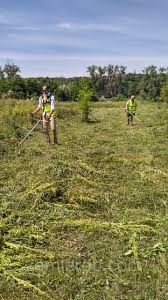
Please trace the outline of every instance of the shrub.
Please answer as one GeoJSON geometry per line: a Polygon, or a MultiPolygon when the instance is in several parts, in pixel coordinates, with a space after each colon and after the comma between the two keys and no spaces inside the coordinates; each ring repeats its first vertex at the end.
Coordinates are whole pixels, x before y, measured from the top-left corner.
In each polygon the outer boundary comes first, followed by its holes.
{"type": "Polygon", "coordinates": [[[90,108],[90,102],[92,95],[93,97],[93,92],[91,88],[89,86],[86,81],[81,81],[81,90],[80,88],[78,96],[80,111],[81,109],[81,120],[84,122],[88,122],[89,118],[90,108]]]}
{"type": "Polygon", "coordinates": [[[168,102],[168,81],[166,81],[165,85],[162,87],[160,95],[160,100],[166,102],[168,102]]]}

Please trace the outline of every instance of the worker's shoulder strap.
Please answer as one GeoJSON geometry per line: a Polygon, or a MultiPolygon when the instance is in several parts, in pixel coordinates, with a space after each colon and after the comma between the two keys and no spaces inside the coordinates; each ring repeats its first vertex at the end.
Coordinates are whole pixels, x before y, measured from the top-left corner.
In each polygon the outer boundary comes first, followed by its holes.
{"type": "MultiPolygon", "coordinates": [[[[51,101],[52,96],[50,92],[47,94],[47,103],[50,103],[51,101]]],[[[43,103],[44,95],[43,93],[40,97],[43,103]]]]}
{"type": "MultiPolygon", "coordinates": [[[[51,98],[52,96],[53,95],[49,92],[47,95],[47,98],[51,98]]],[[[44,94],[41,94],[40,98],[41,96],[42,100],[44,98],[44,94]]]]}

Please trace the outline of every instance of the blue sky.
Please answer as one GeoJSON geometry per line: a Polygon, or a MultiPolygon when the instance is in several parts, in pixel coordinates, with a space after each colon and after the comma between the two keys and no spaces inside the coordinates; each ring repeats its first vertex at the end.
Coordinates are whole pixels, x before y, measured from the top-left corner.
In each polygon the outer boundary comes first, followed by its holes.
{"type": "Polygon", "coordinates": [[[59,0],[31,0],[27,1],[23,0],[12,0],[8,1],[0,0],[0,65],[3,66],[7,61],[11,60],[21,67],[21,76],[71,76],[86,75],[87,66],[94,64],[100,65],[115,64],[124,65],[128,67],[127,71],[139,71],[149,64],[154,64],[158,66],[168,66],[168,0],[162,0],[59,0]]]}

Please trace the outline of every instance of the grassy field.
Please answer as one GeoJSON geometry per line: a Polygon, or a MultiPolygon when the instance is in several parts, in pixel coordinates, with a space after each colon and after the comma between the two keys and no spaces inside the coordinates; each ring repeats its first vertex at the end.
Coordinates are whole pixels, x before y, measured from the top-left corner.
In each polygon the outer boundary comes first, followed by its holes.
{"type": "Polygon", "coordinates": [[[168,227],[167,209],[168,199],[168,111],[165,104],[139,102],[137,116],[141,121],[136,121],[133,127],[126,126],[126,122],[124,110],[125,102],[105,103],[97,103],[92,106],[90,123],[81,123],[78,109],[76,104],[59,104],[57,114],[59,145],[47,146],[40,125],[23,144],[21,148],[17,146],[20,141],[33,126],[26,114],[32,110],[32,104],[25,102],[0,102],[1,171],[0,169],[1,228],[0,245],[1,250],[0,299],[9,300],[39,299],[68,300],[153,300],[168,299],[168,273],[167,263],[168,241],[167,237],[168,227]]]}

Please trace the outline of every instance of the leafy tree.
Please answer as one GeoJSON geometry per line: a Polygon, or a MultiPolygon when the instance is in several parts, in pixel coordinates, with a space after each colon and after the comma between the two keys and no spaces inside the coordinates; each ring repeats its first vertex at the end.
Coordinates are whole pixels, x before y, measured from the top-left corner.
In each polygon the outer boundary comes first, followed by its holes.
{"type": "Polygon", "coordinates": [[[35,97],[39,97],[39,96],[41,92],[41,86],[39,80],[32,78],[27,78],[23,81],[25,81],[25,86],[26,92],[25,97],[28,98],[35,97]]]}
{"type": "Polygon", "coordinates": [[[0,97],[5,94],[7,93],[8,89],[8,85],[6,81],[7,80],[0,79],[0,97]]]}
{"type": "Polygon", "coordinates": [[[163,101],[167,102],[168,104],[168,79],[165,84],[163,86],[160,93],[160,100],[163,101]]]}
{"type": "Polygon", "coordinates": [[[106,66],[100,67],[102,66],[98,66],[97,69],[97,74],[96,87],[97,93],[99,97],[104,95],[105,94],[106,82],[107,81],[106,78],[106,72],[107,70],[106,66]]]}
{"type": "Polygon", "coordinates": [[[71,100],[71,91],[68,85],[64,84],[63,84],[59,86],[58,89],[57,95],[60,100],[62,101],[66,101],[71,100]]]}
{"type": "Polygon", "coordinates": [[[26,98],[27,94],[26,85],[25,80],[19,76],[17,76],[13,78],[12,77],[9,81],[8,79],[8,86],[11,91],[13,96],[18,99],[21,99],[26,98]]]}
{"type": "MultiPolygon", "coordinates": [[[[139,74],[133,73],[126,73],[126,67],[122,65],[121,66],[110,64],[106,66],[91,65],[86,69],[90,77],[82,77],[85,83],[92,92],[90,99],[92,101],[99,99],[108,99],[106,98],[121,99],[132,96],[131,94],[140,95],[145,99],[155,100],[155,101],[159,100],[160,94],[163,87],[168,79],[168,68],[164,67],[158,68],[154,65],[148,66],[139,74]]],[[[44,84],[48,85],[51,92],[58,98],[64,101],[71,100],[78,101],[79,95],[83,89],[81,86],[81,77],[64,78],[62,77],[51,78],[47,77],[27,78],[22,78],[17,74],[20,72],[20,68],[13,63],[9,62],[3,67],[0,66],[0,96],[4,95],[8,96],[8,91],[11,90],[13,97],[24,98],[38,97],[41,93],[41,89],[44,84]]]]}
{"type": "Polygon", "coordinates": [[[2,67],[0,65],[0,79],[3,79],[4,77],[4,75],[2,67]]]}
{"type": "Polygon", "coordinates": [[[16,77],[16,74],[17,76],[19,71],[20,73],[20,68],[16,65],[13,63],[9,63],[5,64],[5,65],[3,69],[3,73],[5,77],[5,78],[10,79],[16,77]]]}
{"type": "Polygon", "coordinates": [[[87,68],[91,78],[92,87],[97,95],[100,97],[102,96],[111,97],[117,96],[117,94],[121,94],[123,91],[122,92],[123,87],[123,83],[125,79],[126,73],[126,67],[124,66],[113,65],[109,64],[108,66],[102,66],[104,67],[93,65],[87,68]]]}
{"type": "Polygon", "coordinates": [[[160,94],[160,85],[157,71],[157,67],[153,65],[151,65],[147,67],[143,70],[144,75],[140,84],[141,89],[140,90],[140,94],[145,98],[147,98],[151,100],[158,100],[158,98],[160,94]]]}
{"type": "Polygon", "coordinates": [[[96,79],[98,74],[97,73],[97,67],[98,69],[97,65],[92,65],[87,68],[87,72],[88,72],[90,76],[93,80],[96,79]]]}
{"type": "Polygon", "coordinates": [[[75,80],[74,82],[70,82],[68,85],[69,88],[71,92],[71,97],[72,101],[76,101],[78,100],[79,88],[80,90],[79,82],[75,80]]]}

